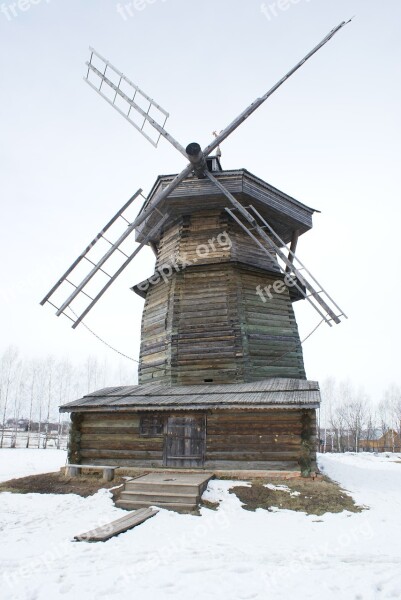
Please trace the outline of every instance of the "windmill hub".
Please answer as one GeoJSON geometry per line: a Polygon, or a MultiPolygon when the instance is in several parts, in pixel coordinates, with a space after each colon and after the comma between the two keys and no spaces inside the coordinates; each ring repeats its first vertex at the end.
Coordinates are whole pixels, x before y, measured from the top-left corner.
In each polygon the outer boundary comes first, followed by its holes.
{"type": "Polygon", "coordinates": [[[186,147],[186,151],[188,155],[194,157],[198,156],[201,152],[201,147],[198,143],[194,142],[192,142],[186,147]]]}
{"type": "Polygon", "coordinates": [[[186,151],[188,158],[192,164],[195,175],[199,178],[205,178],[205,171],[207,167],[206,159],[200,145],[196,142],[192,142],[186,147],[186,151]]]}

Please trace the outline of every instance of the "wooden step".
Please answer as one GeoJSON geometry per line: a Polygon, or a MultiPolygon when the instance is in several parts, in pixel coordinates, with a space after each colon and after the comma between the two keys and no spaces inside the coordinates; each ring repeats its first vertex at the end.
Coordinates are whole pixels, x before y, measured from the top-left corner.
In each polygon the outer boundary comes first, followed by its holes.
{"type": "Polygon", "coordinates": [[[120,497],[116,504],[118,507],[130,510],[138,508],[153,506],[157,506],[181,512],[194,512],[197,508],[202,494],[213,475],[208,473],[189,473],[163,472],[161,473],[151,473],[125,483],[124,489],[121,493],[120,497]]]}
{"type": "Polygon", "coordinates": [[[120,500],[122,499],[116,501],[116,507],[127,510],[133,510],[147,507],[151,507],[155,506],[169,510],[173,510],[179,512],[191,512],[196,511],[198,507],[197,503],[184,503],[164,502],[158,501],[156,505],[154,502],[147,501],[135,502],[137,501],[120,500]]]}
{"type": "Polygon", "coordinates": [[[173,491],[169,492],[148,492],[125,490],[120,494],[120,500],[124,501],[137,502],[139,503],[144,501],[149,502],[153,505],[156,505],[161,502],[192,504],[196,505],[200,502],[200,497],[197,493],[189,494],[178,494],[173,491]]]}
{"type": "Polygon", "coordinates": [[[159,494],[169,493],[171,492],[177,494],[184,494],[201,495],[203,492],[202,486],[197,484],[185,484],[178,482],[155,483],[138,480],[139,481],[127,481],[125,485],[125,490],[128,491],[159,494]]]}

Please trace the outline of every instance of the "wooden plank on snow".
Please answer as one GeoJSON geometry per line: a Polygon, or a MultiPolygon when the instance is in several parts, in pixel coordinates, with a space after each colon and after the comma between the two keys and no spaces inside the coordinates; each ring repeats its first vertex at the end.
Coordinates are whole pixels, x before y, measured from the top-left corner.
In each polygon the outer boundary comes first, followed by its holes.
{"type": "Polygon", "coordinates": [[[127,515],[110,523],[76,536],[73,537],[77,541],[96,542],[101,541],[103,542],[140,524],[157,514],[158,510],[151,508],[144,508],[131,512],[127,515]]]}

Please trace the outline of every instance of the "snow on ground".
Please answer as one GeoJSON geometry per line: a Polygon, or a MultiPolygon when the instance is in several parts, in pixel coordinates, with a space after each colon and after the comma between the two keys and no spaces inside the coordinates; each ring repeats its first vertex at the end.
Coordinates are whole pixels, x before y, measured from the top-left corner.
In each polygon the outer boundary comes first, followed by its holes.
{"type": "MultiPolygon", "coordinates": [[[[228,491],[233,481],[211,481],[206,499],[222,502],[218,511],[202,508],[202,516],[181,515],[163,510],[142,525],[104,543],[72,543],[73,536],[127,513],[113,506],[109,491],[103,490],[86,499],[75,496],[0,494],[0,571],[0,597],[9,600],[44,600],[48,598],[71,600],[127,599],[154,600],[203,600],[218,597],[224,600],[305,600],[376,600],[401,598],[401,464],[381,456],[345,454],[320,456],[320,464],[327,474],[340,482],[359,502],[370,506],[369,510],[356,514],[346,512],[316,517],[284,510],[251,512],[243,510],[240,501],[228,491]]],[[[47,460],[47,450],[42,453],[44,471],[50,470],[47,460]]]]}
{"type": "Polygon", "coordinates": [[[0,482],[16,478],[42,473],[56,471],[62,466],[66,464],[67,453],[65,451],[52,449],[3,449],[0,449],[0,482]]]}
{"type": "Polygon", "coordinates": [[[264,487],[274,491],[280,491],[289,493],[292,497],[298,496],[302,495],[297,491],[293,491],[286,485],[276,485],[268,483],[269,484],[264,484],[264,487]]]}

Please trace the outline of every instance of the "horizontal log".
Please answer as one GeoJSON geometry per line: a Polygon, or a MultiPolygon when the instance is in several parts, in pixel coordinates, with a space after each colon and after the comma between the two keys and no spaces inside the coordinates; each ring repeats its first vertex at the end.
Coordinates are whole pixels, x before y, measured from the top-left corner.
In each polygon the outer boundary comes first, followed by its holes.
{"type": "Polygon", "coordinates": [[[131,450],[158,451],[163,447],[164,443],[162,438],[156,440],[152,439],[145,443],[138,440],[132,441],[124,441],[114,440],[99,438],[101,439],[95,439],[82,436],[81,443],[81,448],[96,449],[108,448],[109,449],[119,450],[124,449],[131,450]]]}
{"type": "Polygon", "coordinates": [[[280,448],[284,444],[299,444],[301,441],[301,436],[299,435],[285,433],[281,434],[263,434],[257,435],[255,431],[243,435],[239,434],[238,435],[232,434],[231,431],[226,434],[216,435],[211,435],[208,430],[207,443],[214,447],[220,446],[224,447],[224,442],[226,442],[226,447],[235,447],[239,446],[244,447],[248,447],[248,445],[261,446],[268,444],[279,444],[280,448]]]}
{"type": "Polygon", "coordinates": [[[139,424],[140,417],[139,417],[138,413],[130,413],[120,414],[117,412],[107,412],[107,406],[104,411],[100,414],[85,414],[83,418],[83,423],[89,426],[93,422],[97,422],[102,421],[108,424],[115,424],[116,426],[120,426],[123,424],[120,421],[134,426],[139,424]]]}
{"type": "MultiPolygon", "coordinates": [[[[291,435],[297,438],[301,438],[302,432],[301,427],[282,426],[281,428],[263,427],[265,428],[260,427],[250,428],[226,427],[220,432],[216,429],[212,431],[208,426],[208,443],[214,444],[215,441],[225,437],[232,436],[240,438],[241,437],[245,438],[251,435],[257,431],[258,435],[265,436],[271,436],[280,438],[283,435],[291,435]]],[[[241,443],[239,440],[237,444],[241,443]]],[[[243,444],[246,444],[244,440],[243,444]]]]}
{"type": "Polygon", "coordinates": [[[100,436],[107,434],[115,436],[120,436],[129,435],[130,437],[134,436],[136,438],[140,436],[140,431],[138,426],[132,427],[114,427],[110,425],[105,426],[101,424],[97,425],[95,421],[90,427],[83,425],[81,427],[81,436],[91,435],[95,435],[100,436]]]}
{"type": "Polygon", "coordinates": [[[238,424],[251,422],[263,424],[268,423],[277,423],[281,421],[290,422],[299,422],[302,415],[301,410],[295,409],[290,411],[283,409],[270,409],[268,412],[264,411],[256,411],[249,407],[249,409],[245,411],[229,411],[220,410],[219,412],[215,411],[209,415],[208,420],[209,426],[215,422],[221,424],[222,421],[231,422],[238,424]]]}
{"type": "Polygon", "coordinates": [[[109,459],[107,458],[96,459],[96,458],[91,459],[92,464],[97,465],[108,465],[126,467],[140,468],[144,469],[149,468],[159,468],[163,467],[163,460],[159,459],[148,459],[142,458],[138,459],[114,457],[109,459]]]}
{"type": "Polygon", "coordinates": [[[204,466],[206,470],[210,469],[219,470],[239,470],[243,469],[254,470],[282,470],[299,471],[299,465],[297,460],[290,461],[282,460],[260,461],[262,460],[246,461],[228,460],[212,459],[206,458],[204,466]]]}
{"type": "Polygon", "coordinates": [[[154,460],[163,460],[163,452],[157,451],[147,451],[123,449],[117,450],[113,448],[112,449],[104,448],[97,449],[91,448],[82,448],[81,453],[81,458],[96,459],[119,458],[137,460],[145,459],[154,460]]]}
{"type": "Polygon", "coordinates": [[[291,444],[287,443],[283,443],[257,444],[245,444],[238,443],[235,445],[214,444],[209,441],[206,446],[206,455],[229,454],[239,458],[246,454],[251,454],[262,459],[267,455],[279,453],[292,453],[292,455],[298,457],[301,451],[301,442],[291,444]],[[229,447],[229,453],[227,450],[229,447]]]}
{"type": "Polygon", "coordinates": [[[260,452],[255,451],[251,452],[236,450],[231,451],[221,452],[207,451],[206,458],[207,461],[219,460],[223,461],[228,460],[234,460],[239,462],[254,461],[298,461],[299,456],[299,452],[294,451],[260,452]]]}

